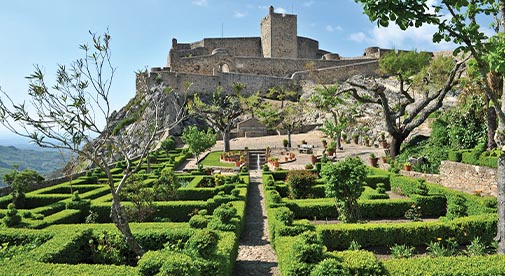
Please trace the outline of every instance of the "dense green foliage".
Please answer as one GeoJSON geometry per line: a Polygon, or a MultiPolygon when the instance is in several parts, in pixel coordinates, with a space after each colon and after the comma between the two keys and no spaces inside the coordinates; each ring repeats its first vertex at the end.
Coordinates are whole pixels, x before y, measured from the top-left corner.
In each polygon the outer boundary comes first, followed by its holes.
{"type": "Polygon", "coordinates": [[[316,179],[316,175],[306,170],[290,170],[287,176],[286,182],[289,188],[290,197],[294,199],[307,198],[311,196],[312,187],[315,185],[316,179]]]}
{"type": "Polygon", "coordinates": [[[335,164],[327,163],[323,165],[320,173],[325,184],[325,189],[327,197],[332,197],[336,199],[337,208],[339,213],[339,219],[345,222],[355,222],[360,219],[359,206],[357,200],[363,191],[363,187],[367,173],[366,167],[359,158],[348,158],[335,164]]]}
{"type": "Polygon", "coordinates": [[[206,131],[201,131],[195,126],[190,126],[185,128],[182,135],[182,139],[184,143],[188,145],[189,151],[198,159],[200,154],[215,145],[216,141],[216,135],[210,128],[206,131]]]}

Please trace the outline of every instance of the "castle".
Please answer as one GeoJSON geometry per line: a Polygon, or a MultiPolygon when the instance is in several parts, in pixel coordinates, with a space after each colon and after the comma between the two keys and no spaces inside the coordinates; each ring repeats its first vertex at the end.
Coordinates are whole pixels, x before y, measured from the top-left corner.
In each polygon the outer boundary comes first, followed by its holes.
{"type": "Polygon", "coordinates": [[[309,38],[297,36],[297,15],[275,13],[274,8],[270,6],[269,13],[261,22],[261,37],[207,38],[191,43],[179,43],[174,37],[167,61],[167,67],[152,67],[150,74],[138,74],[137,79],[137,93],[145,90],[145,82],[147,77],[148,84],[160,80],[177,91],[183,91],[186,83],[192,83],[190,93],[206,93],[214,91],[220,85],[226,93],[231,91],[231,84],[237,82],[245,84],[246,88],[242,91],[245,95],[260,91],[265,91],[272,87],[282,86],[297,90],[301,80],[312,80],[317,82],[334,83],[340,80],[344,80],[355,74],[374,74],[378,67],[378,59],[386,50],[373,47],[365,49],[363,57],[345,58],[333,53],[319,49],[319,41],[309,38]],[[307,70],[310,65],[311,71],[307,70]]]}

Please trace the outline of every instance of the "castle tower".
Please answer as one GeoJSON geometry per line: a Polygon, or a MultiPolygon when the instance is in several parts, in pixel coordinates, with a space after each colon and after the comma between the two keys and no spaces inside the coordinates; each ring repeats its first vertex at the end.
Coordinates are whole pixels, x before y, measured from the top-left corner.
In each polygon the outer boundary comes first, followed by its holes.
{"type": "Polygon", "coordinates": [[[297,33],[297,15],[274,13],[274,8],[270,5],[269,13],[261,22],[261,40],[263,55],[266,58],[298,58],[297,33]]]}

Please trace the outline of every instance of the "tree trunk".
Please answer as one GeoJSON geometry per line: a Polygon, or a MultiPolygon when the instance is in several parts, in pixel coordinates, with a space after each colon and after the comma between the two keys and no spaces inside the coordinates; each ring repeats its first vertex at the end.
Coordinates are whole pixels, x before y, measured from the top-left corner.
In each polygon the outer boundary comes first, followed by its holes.
{"type": "Polygon", "coordinates": [[[337,135],[336,140],[336,149],[339,150],[342,148],[341,143],[341,133],[340,131],[337,135]]]}
{"type": "Polygon", "coordinates": [[[497,144],[494,137],[497,127],[497,116],[496,111],[490,104],[488,97],[486,97],[487,119],[487,124],[488,128],[487,133],[487,148],[490,150],[497,148],[497,144]]]}
{"type": "Polygon", "coordinates": [[[392,137],[390,149],[390,155],[392,159],[395,159],[396,156],[400,154],[400,149],[402,144],[405,139],[402,135],[401,135],[395,134],[397,135],[392,135],[392,137]]]}
{"type": "Polygon", "coordinates": [[[291,132],[288,128],[287,132],[288,138],[288,143],[287,147],[290,148],[291,148],[291,132]]]}
{"type": "Polygon", "coordinates": [[[226,152],[230,151],[230,134],[228,130],[224,130],[226,131],[223,131],[223,138],[224,148],[224,152],[226,152]]]}
{"type": "Polygon", "coordinates": [[[148,152],[147,157],[147,161],[146,159],[147,163],[147,167],[146,172],[149,174],[151,172],[150,161],[150,156],[148,152]]]}
{"type": "Polygon", "coordinates": [[[502,154],[498,159],[497,178],[497,184],[498,194],[497,198],[498,208],[498,226],[496,239],[498,243],[498,247],[497,254],[504,254],[505,252],[505,192],[505,155],[502,154]]]}
{"type": "MultiPolygon", "coordinates": [[[[498,160],[497,177],[497,186],[498,194],[497,198],[498,208],[498,213],[497,234],[496,239],[498,243],[498,247],[497,254],[505,254],[505,156],[503,152],[505,148],[505,123],[503,120],[499,120],[497,130],[495,136],[495,140],[498,146],[502,151],[502,153],[498,160]]],[[[500,22],[501,28],[503,33],[505,30],[505,1],[503,0],[499,1],[500,22]]],[[[502,91],[502,98],[501,107],[495,106],[493,107],[502,110],[496,110],[496,113],[505,111],[505,91],[502,91]]],[[[505,79],[502,75],[502,84],[505,84],[505,79]]],[[[503,85],[501,89],[505,90],[505,85],[503,85]]]]}
{"type": "Polygon", "coordinates": [[[119,230],[124,236],[129,248],[140,258],[145,252],[144,250],[136,240],[131,231],[125,209],[120,202],[119,195],[112,191],[112,197],[111,218],[119,230]]]}

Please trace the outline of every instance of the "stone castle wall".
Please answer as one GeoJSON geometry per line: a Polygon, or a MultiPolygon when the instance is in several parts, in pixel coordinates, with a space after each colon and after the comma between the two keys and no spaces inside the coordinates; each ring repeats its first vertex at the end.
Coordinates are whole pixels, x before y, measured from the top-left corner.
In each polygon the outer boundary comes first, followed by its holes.
{"type": "Polygon", "coordinates": [[[214,50],[218,48],[223,48],[227,49],[230,55],[235,56],[243,56],[258,57],[262,57],[261,43],[261,39],[258,37],[238,37],[234,38],[207,38],[203,39],[203,47],[207,48],[210,53],[214,50]]]}
{"type": "Polygon", "coordinates": [[[270,75],[280,77],[289,77],[295,72],[307,70],[307,64],[314,64],[315,68],[328,68],[365,62],[368,62],[376,59],[370,59],[366,58],[360,59],[336,59],[334,60],[310,59],[265,58],[255,57],[235,57],[225,53],[217,53],[212,55],[182,58],[178,59],[177,62],[172,63],[170,67],[173,72],[184,72],[188,73],[212,75],[223,70],[219,67],[226,63],[230,72],[261,75],[270,75]]]}
{"type": "Polygon", "coordinates": [[[354,75],[360,74],[367,75],[376,75],[379,68],[378,60],[375,59],[371,59],[366,61],[360,60],[339,60],[344,64],[338,66],[321,68],[317,70],[313,73],[308,71],[302,71],[294,73],[292,77],[294,80],[298,80],[309,79],[317,83],[323,82],[327,84],[331,83],[335,83],[337,81],[343,81],[349,78],[354,75]],[[344,61],[350,62],[347,65],[344,61]]]}
{"type": "MultiPolygon", "coordinates": [[[[215,75],[203,75],[187,73],[179,73],[167,71],[158,71],[150,73],[149,80],[150,83],[155,82],[157,75],[160,75],[163,82],[169,85],[176,91],[184,91],[185,83],[192,83],[192,84],[188,92],[191,94],[196,93],[211,93],[215,91],[217,86],[221,86],[224,93],[234,93],[232,86],[232,84],[237,82],[246,84],[246,88],[242,91],[242,95],[248,96],[258,91],[266,91],[270,88],[279,86],[292,87],[297,85],[291,78],[282,78],[269,76],[253,75],[234,73],[222,73],[215,75]]],[[[297,89],[296,86],[292,89],[297,89]]]]}
{"type": "Polygon", "coordinates": [[[297,38],[298,58],[311,59],[320,59],[321,57],[319,54],[319,44],[317,40],[315,40],[308,38],[303,37],[299,37],[297,38]]]}

